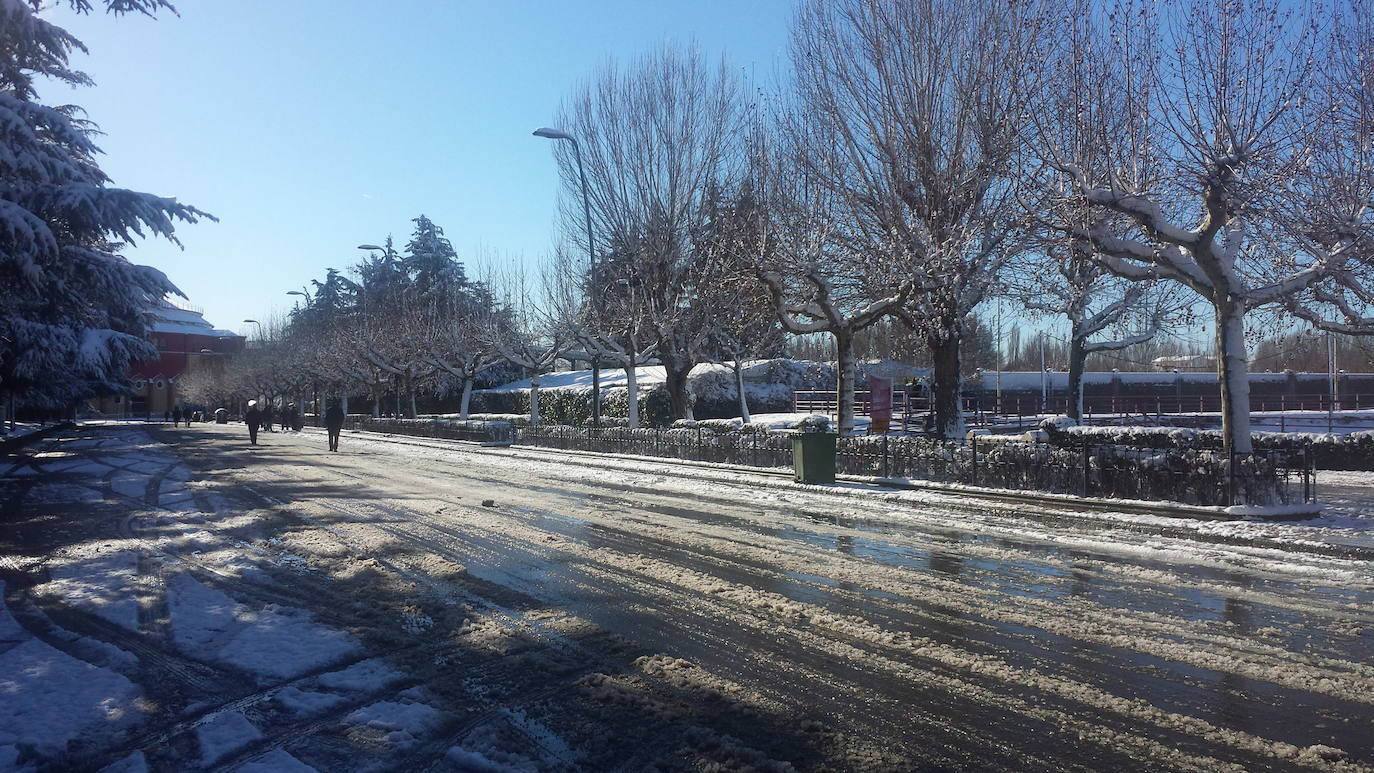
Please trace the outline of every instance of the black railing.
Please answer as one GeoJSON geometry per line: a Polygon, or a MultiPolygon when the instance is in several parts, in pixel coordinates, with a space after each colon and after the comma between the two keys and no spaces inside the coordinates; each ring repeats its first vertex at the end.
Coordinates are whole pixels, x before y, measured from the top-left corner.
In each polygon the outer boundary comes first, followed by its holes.
{"type": "MultiPolygon", "coordinates": [[[[1205,506],[1299,504],[1314,500],[1315,489],[1311,457],[1307,452],[1270,450],[1231,455],[1216,449],[1142,449],[1111,445],[1089,445],[1070,448],[1041,443],[975,437],[966,442],[899,436],[848,436],[837,439],[837,473],[1113,499],[1164,501],[1205,506]]],[[[792,467],[792,434],[766,431],[718,432],[703,428],[663,429],[596,428],[553,425],[516,428],[505,422],[460,422],[440,420],[351,419],[348,428],[434,438],[530,445],[536,447],[665,458],[760,468],[792,467]]]]}

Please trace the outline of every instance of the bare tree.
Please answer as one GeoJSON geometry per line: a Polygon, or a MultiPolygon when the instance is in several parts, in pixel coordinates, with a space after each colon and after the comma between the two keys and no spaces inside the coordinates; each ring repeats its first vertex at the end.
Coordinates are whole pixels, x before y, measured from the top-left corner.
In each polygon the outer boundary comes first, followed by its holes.
{"type": "Polygon", "coordinates": [[[1270,0],[1179,0],[1162,5],[1162,19],[1153,14],[1154,5],[1123,0],[1105,13],[1070,14],[1076,25],[1073,42],[1045,73],[1051,96],[1041,101],[1041,124],[1051,126],[1066,119],[1090,124],[1081,132],[1046,131],[1046,158],[1072,185],[1072,204],[1090,214],[1067,230],[1113,273],[1131,280],[1176,282],[1192,290],[1213,308],[1226,448],[1245,454],[1251,450],[1245,320],[1247,310],[1278,303],[1342,268],[1350,256],[1351,240],[1338,229],[1326,231],[1326,239],[1311,238],[1294,226],[1295,193],[1312,184],[1313,137],[1331,108],[1322,93],[1315,51],[1323,50],[1328,26],[1317,22],[1319,10],[1270,0]],[[1094,130],[1094,120],[1117,127],[1110,134],[1094,130]],[[1112,149],[1106,155],[1093,148],[1094,143],[1112,149]]]}
{"type": "Polygon", "coordinates": [[[1337,26],[1326,55],[1329,66],[1322,81],[1331,109],[1313,139],[1312,181],[1298,190],[1307,195],[1297,200],[1289,213],[1298,233],[1295,246],[1301,251],[1314,242],[1323,253],[1345,248],[1351,255],[1346,264],[1306,290],[1284,300],[1290,314],[1330,332],[1363,335],[1374,335],[1374,291],[1367,280],[1374,267],[1374,4],[1366,0],[1351,0],[1336,10],[1337,26]]]}
{"type": "Polygon", "coordinates": [[[781,350],[785,337],[771,293],[755,276],[754,267],[770,265],[769,217],[751,176],[726,200],[718,200],[709,225],[709,237],[704,240],[709,258],[704,275],[710,278],[706,291],[712,293],[707,305],[714,311],[708,321],[710,346],[720,355],[727,355],[732,365],[742,421],[747,424],[751,420],[743,373],[744,359],[772,356],[781,350]]]}
{"type": "Polygon", "coordinates": [[[884,251],[880,249],[855,249],[843,209],[833,205],[835,192],[796,167],[778,165],[760,148],[752,154],[770,217],[755,222],[761,233],[752,269],[766,287],[783,328],[795,335],[829,333],[835,342],[839,433],[847,435],[853,432],[856,371],[854,344],[856,334],[901,309],[913,294],[916,283],[873,258],[884,251]]]}
{"type": "Polygon", "coordinates": [[[903,316],[922,330],[932,354],[934,429],[948,438],[964,434],[960,390],[960,348],[964,320],[982,300],[1012,252],[1019,214],[1023,115],[1028,95],[1027,80],[1053,16],[1044,2],[992,3],[979,0],[807,0],[796,18],[791,49],[798,105],[785,125],[791,159],[832,193],[832,206],[839,207],[851,225],[847,237],[853,250],[882,250],[881,259],[908,273],[919,292],[913,293],[903,316]]]}
{"type": "Polygon", "coordinates": [[[438,371],[456,378],[461,386],[460,418],[468,419],[472,391],[478,375],[504,359],[482,331],[492,328],[494,310],[470,306],[461,310],[451,309],[446,312],[434,309],[423,315],[418,343],[423,361],[438,371]]]}
{"type": "Polygon", "coordinates": [[[564,276],[555,264],[546,261],[532,277],[522,264],[513,263],[489,282],[502,306],[501,313],[489,315],[479,333],[483,341],[507,361],[529,372],[531,382],[530,397],[530,423],[536,427],[539,423],[539,392],[542,374],[550,369],[564,354],[573,337],[573,326],[559,314],[558,287],[564,276]]]}
{"type": "MultiPolygon", "coordinates": [[[[653,336],[675,418],[690,418],[691,406],[688,377],[706,342],[704,323],[710,313],[702,307],[698,272],[705,257],[701,245],[712,192],[726,187],[735,167],[740,115],[736,81],[723,60],[709,65],[696,48],[664,45],[623,68],[611,64],[579,89],[560,109],[560,121],[579,141],[588,180],[593,233],[609,254],[617,253],[630,260],[615,264],[616,272],[599,276],[602,285],[620,280],[635,283],[635,300],[643,305],[643,324],[653,336]]],[[[574,197],[581,194],[577,166],[571,151],[560,144],[557,150],[564,183],[574,197]]],[[[582,220],[570,218],[570,232],[581,239],[582,220]]]]}
{"type": "Polygon", "coordinates": [[[1149,283],[1123,280],[1111,274],[1085,248],[1082,242],[1056,245],[1047,244],[1043,253],[1021,271],[1013,271],[1008,294],[1033,313],[1067,319],[1069,327],[1067,359],[1068,381],[1068,416],[1081,424],[1083,417],[1083,375],[1089,355],[1123,350],[1152,340],[1165,324],[1178,321],[1186,316],[1187,306],[1176,297],[1149,283]]]}

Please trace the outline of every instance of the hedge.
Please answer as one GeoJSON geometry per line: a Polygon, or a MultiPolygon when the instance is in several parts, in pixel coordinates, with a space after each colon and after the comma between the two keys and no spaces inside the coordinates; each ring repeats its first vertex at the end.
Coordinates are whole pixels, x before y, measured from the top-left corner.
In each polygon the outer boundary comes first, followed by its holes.
{"type": "MultiPolygon", "coordinates": [[[[1132,448],[1221,450],[1225,444],[1221,430],[1200,430],[1187,428],[1129,426],[1117,427],[1075,426],[1064,416],[1043,421],[1041,427],[1049,444],[1066,448],[1080,448],[1085,445],[1114,445],[1132,448]]],[[[1253,447],[1259,451],[1308,452],[1316,469],[1333,470],[1374,471],[1374,431],[1361,431],[1343,435],[1315,433],[1252,432],[1253,447]]]]}

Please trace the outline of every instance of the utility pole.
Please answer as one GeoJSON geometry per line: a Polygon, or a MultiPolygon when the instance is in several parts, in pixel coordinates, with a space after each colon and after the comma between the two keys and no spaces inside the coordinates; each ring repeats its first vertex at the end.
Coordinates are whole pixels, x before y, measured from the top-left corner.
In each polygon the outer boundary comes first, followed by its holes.
{"type": "Polygon", "coordinates": [[[995,415],[1000,416],[1002,412],[1002,396],[1001,365],[1003,340],[1002,317],[1002,302],[1000,296],[997,300],[996,323],[995,370],[995,415]]]}
{"type": "Polygon", "coordinates": [[[1046,413],[1047,403],[1047,395],[1048,391],[1045,352],[1045,332],[1041,330],[1039,336],[1040,373],[1041,381],[1041,395],[1040,414],[1046,413]]]}

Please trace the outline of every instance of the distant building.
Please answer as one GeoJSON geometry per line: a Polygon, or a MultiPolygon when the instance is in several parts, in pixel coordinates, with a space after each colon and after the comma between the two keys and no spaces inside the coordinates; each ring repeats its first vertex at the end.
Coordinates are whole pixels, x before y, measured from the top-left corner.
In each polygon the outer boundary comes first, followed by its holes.
{"type": "Polygon", "coordinates": [[[166,300],[159,300],[150,310],[150,336],[158,349],[158,358],[136,363],[130,371],[134,391],[132,396],[108,396],[93,402],[96,410],[107,416],[158,417],[184,403],[177,390],[178,381],[188,374],[203,368],[222,368],[224,359],[244,350],[246,338],[234,332],[216,328],[197,310],[178,306],[166,300]]]}

